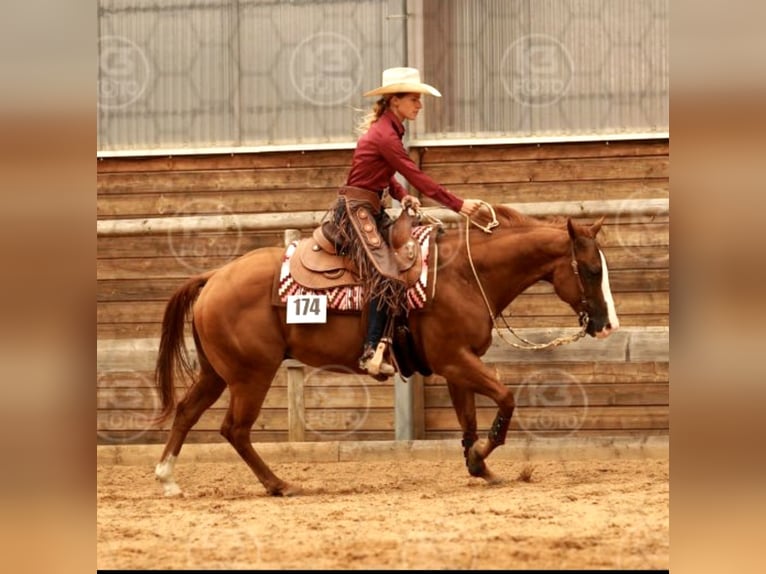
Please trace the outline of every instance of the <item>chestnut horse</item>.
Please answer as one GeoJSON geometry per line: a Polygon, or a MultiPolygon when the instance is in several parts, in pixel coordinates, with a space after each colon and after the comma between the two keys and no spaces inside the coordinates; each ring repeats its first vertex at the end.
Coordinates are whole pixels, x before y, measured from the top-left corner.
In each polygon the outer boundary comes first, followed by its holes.
{"type": "MultiPolygon", "coordinates": [[[[440,253],[451,253],[448,263],[440,263],[434,296],[427,311],[410,311],[409,324],[415,346],[432,372],[444,376],[463,434],[464,455],[469,473],[493,483],[497,480],[484,461],[496,447],[503,444],[515,406],[513,393],[496,377],[496,373],[480,360],[491,344],[494,319],[522,292],[539,280],[551,282],[557,295],[578,313],[584,330],[591,336],[605,337],[619,326],[609,285],[607,263],[596,239],[604,218],[587,227],[569,220],[546,220],[525,216],[510,208],[495,206],[498,224],[489,234],[473,227],[466,233],[465,223],[444,233],[437,241],[440,253]],[[499,409],[486,438],[478,439],[474,393],[491,397],[499,409]]],[[[291,357],[309,366],[338,365],[357,372],[364,331],[361,314],[328,313],[325,324],[286,324],[286,308],[272,305],[272,291],[284,254],[284,248],[259,248],[217,269],[191,278],[171,296],[165,311],[156,370],[156,383],[163,407],[158,421],[165,420],[176,410],[169,437],[155,472],[167,495],[180,494],[172,469],[188,432],[228,385],[231,400],[220,430],[271,495],[292,495],[301,489],[277,477],[255,451],[249,435],[273,379],[283,360],[291,357]],[[174,389],[176,372],[192,373],[184,342],[184,328],[188,311],[192,309],[192,330],[199,363],[199,373],[181,401],[176,404],[174,389]]]]}

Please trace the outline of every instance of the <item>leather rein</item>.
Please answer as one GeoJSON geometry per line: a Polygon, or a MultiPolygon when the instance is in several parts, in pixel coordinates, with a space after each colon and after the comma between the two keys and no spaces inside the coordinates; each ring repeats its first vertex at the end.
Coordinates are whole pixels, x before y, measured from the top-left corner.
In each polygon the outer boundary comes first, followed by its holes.
{"type": "MultiPolygon", "coordinates": [[[[468,257],[471,268],[484,301],[494,328],[502,340],[516,348],[528,350],[540,350],[559,346],[573,342],[585,336],[589,318],[586,311],[582,311],[577,315],[581,326],[581,330],[570,336],[556,338],[546,343],[536,343],[528,340],[516,333],[506,320],[504,315],[500,312],[500,317],[506,329],[519,340],[522,344],[507,339],[494,321],[496,316],[489,302],[477,272],[474,265],[470,249],[470,227],[469,222],[478,227],[486,233],[491,234],[493,229],[499,225],[494,209],[489,203],[482,202],[489,210],[492,216],[492,220],[487,226],[483,226],[471,220],[468,216],[463,216],[467,219],[465,237],[468,257]]],[[[582,306],[587,307],[585,292],[575,255],[573,240],[571,246],[571,265],[580,289],[582,306]]]]}

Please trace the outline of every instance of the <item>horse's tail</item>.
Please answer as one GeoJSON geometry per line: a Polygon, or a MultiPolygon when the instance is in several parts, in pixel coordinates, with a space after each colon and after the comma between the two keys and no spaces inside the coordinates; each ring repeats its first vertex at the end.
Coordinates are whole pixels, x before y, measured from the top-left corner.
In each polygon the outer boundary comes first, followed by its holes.
{"type": "Polygon", "coordinates": [[[194,369],[190,361],[184,337],[184,329],[188,313],[202,288],[214,272],[209,272],[191,278],[172,295],[166,306],[162,323],[162,328],[158,355],[155,370],[155,384],[161,399],[162,409],[154,422],[161,425],[173,412],[176,404],[175,391],[175,376],[182,373],[192,378],[194,374],[194,369]]]}

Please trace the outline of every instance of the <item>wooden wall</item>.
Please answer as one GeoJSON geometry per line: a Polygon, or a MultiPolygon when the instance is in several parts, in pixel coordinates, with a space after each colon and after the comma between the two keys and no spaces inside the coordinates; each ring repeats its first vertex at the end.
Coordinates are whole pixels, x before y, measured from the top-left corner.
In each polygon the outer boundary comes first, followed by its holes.
{"type": "MultiPolygon", "coordinates": [[[[511,432],[542,434],[665,434],[668,428],[669,220],[667,215],[608,216],[601,239],[610,265],[611,281],[624,333],[607,361],[595,350],[573,357],[569,351],[536,358],[506,355],[499,347],[492,357],[500,375],[517,393],[519,404],[511,432]],[[660,341],[651,353],[641,352],[641,341],[660,341]]],[[[223,231],[187,233],[99,234],[97,243],[98,319],[98,433],[100,442],[164,442],[166,430],[147,428],[147,421],[158,405],[150,385],[163,306],[171,293],[187,276],[216,266],[259,246],[283,244],[283,231],[258,232],[237,229],[236,222],[223,231]]],[[[352,150],[224,155],[99,159],[98,168],[97,219],[145,219],[202,215],[230,215],[233,223],[237,214],[315,211],[331,207],[337,187],[345,181],[352,150]]],[[[668,198],[668,141],[425,148],[413,150],[413,156],[426,172],[458,194],[497,203],[668,198]]],[[[305,396],[307,440],[394,439],[393,384],[376,382],[369,377],[332,375],[307,369],[305,396]]],[[[541,329],[575,326],[571,311],[558,300],[548,286],[539,284],[518,298],[505,312],[512,327],[541,329]]],[[[425,438],[460,436],[443,381],[435,376],[424,383],[425,438]]],[[[286,371],[281,369],[252,433],[255,441],[287,440],[286,371]]],[[[192,431],[189,441],[220,441],[218,431],[228,399],[226,393],[192,431]]],[[[479,421],[485,429],[494,415],[494,406],[479,398],[479,421]]]]}

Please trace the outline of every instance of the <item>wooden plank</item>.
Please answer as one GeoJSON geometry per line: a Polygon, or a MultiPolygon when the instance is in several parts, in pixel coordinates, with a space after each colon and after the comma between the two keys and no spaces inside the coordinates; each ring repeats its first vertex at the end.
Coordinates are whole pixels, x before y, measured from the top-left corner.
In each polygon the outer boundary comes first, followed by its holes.
{"type": "MultiPolygon", "coordinates": [[[[266,230],[303,229],[315,227],[327,216],[327,208],[319,211],[307,211],[284,213],[224,214],[116,220],[97,220],[97,236],[112,235],[181,233],[208,231],[212,232],[229,231],[238,232],[244,229],[266,230]]],[[[669,198],[623,199],[515,203],[508,205],[527,215],[538,217],[565,216],[580,218],[593,218],[603,216],[619,217],[624,221],[629,217],[644,215],[652,217],[667,215],[669,211],[669,198]]],[[[457,222],[462,217],[448,208],[427,208],[425,213],[439,219],[447,225],[457,222]]],[[[401,210],[391,208],[388,214],[395,218],[401,210]]]]}
{"type": "Polygon", "coordinates": [[[229,232],[208,232],[173,234],[167,233],[148,235],[99,236],[96,243],[98,259],[140,258],[148,258],[162,256],[192,255],[197,256],[209,255],[228,256],[235,254],[240,255],[256,248],[282,246],[283,231],[264,231],[240,230],[229,232]]]}
{"type": "MultiPolygon", "coordinates": [[[[306,409],[305,423],[307,432],[320,433],[327,431],[335,433],[349,433],[358,430],[394,430],[393,409],[326,409],[306,409]]],[[[102,409],[97,412],[97,430],[102,432],[121,431],[142,431],[147,429],[153,413],[151,410],[140,411],[128,409],[102,409]]],[[[252,428],[262,430],[289,430],[287,409],[267,409],[263,408],[252,428]]],[[[200,430],[219,430],[226,410],[218,409],[209,409],[203,413],[194,428],[200,430]]],[[[160,426],[161,429],[169,429],[172,421],[167,421],[160,426]]]]}
{"type": "Polygon", "coordinates": [[[630,223],[611,225],[603,225],[599,235],[599,242],[602,247],[616,247],[630,248],[638,246],[645,247],[666,247],[670,245],[669,225],[666,221],[665,223],[649,224],[640,224],[630,223]]]}
{"type": "Polygon", "coordinates": [[[668,268],[669,264],[669,250],[667,246],[647,246],[639,245],[627,247],[617,246],[603,245],[602,250],[607,260],[610,271],[613,269],[649,269],[668,268]]]}
{"type": "Polygon", "coordinates": [[[476,162],[496,161],[535,160],[554,158],[573,158],[610,157],[618,161],[624,157],[669,155],[669,142],[664,139],[641,141],[587,142],[536,144],[492,145],[427,147],[420,149],[420,154],[422,165],[471,161],[476,162]]]}
{"type": "MultiPolygon", "coordinates": [[[[565,362],[573,361],[624,362],[634,360],[638,362],[669,360],[669,329],[664,327],[643,327],[631,329],[622,328],[605,339],[598,339],[588,336],[567,345],[541,350],[529,350],[515,348],[505,341],[518,342],[511,334],[494,332],[492,343],[483,358],[484,363],[508,362],[551,363],[560,361],[565,362]]],[[[519,335],[534,342],[547,342],[559,336],[567,336],[579,330],[571,328],[558,330],[530,329],[515,329],[519,335]]]]}
{"type": "MultiPolygon", "coordinates": [[[[564,438],[568,437],[597,439],[626,438],[633,438],[639,440],[654,436],[661,437],[668,436],[669,429],[665,428],[649,429],[581,429],[573,430],[547,430],[539,429],[535,430],[535,438],[548,439],[564,438]]],[[[426,440],[438,440],[453,439],[456,445],[455,451],[460,457],[463,453],[460,444],[462,437],[462,432],[456,428],[451,430],[429,430],[426,435],[426,440]]],[[[507,440],[529,440],[529,432],[525,430],[510,429],[507,436],[507,440]]],[[[480,429],[480,436],[485,433],[487,429],[480,429]]]]}
{"type": "MultiPolygon", "coordinates": [[[[541,395],[549,396],[554,400],[565,403],[569,406],[642,406],[647,405],[660,406],[669,404],[669,383],[638,383],[594,384],[582,385],[575,380],[569,383],[562,384],[534,381],[528,384],[505,384],[515,395],[517,408],[537,406],[541,395]]],[[[425,408],[450,408],[452,404],[446,387],[432,387],[428,387],[425,397],[425,408]]],[[[490,398],[476,394],[476,407],[494,407],[495,403],[490,398]]]]}
{"type": "MultiPolygon", "coordinates": [[[[139,434],[132,430],[112,430],[100,430],[97,435],[97,444],[101,445],[114,444],[165,444],[168,439],[169,430],[145,430],[139,434]]],[[[205,443],[209,444],[222,443],[228,443],[218,430],[204,431],[192,429],[187,436],[184,444],[198,444],[205,443]]],[[[250,433],[251,441],[255,443],[276,442],[287,442],[287,431],[273,430],[266,431],[262,430],[257,430],[250,433]]]]}
{"type": "Polygon", "coordinates": [[[337,194],[337,185],[326,188],[317,188],[311,189],[293,188],[277,190],[211,191],[199,190],[171,193],[165,191],[155,192],[133,192],[101,194],[97,197],[97,218],[102,219],[169,216],[190,216],[204,214],[226,214],[231,215],[264,212],[286,212],[301,211],[307,205],[314,206],[318,209],[324,206],[329,210],[333,207],[337,194]]]}
{"type": "MultiPolygon", "coordinates": [[[[577,326],[577,317],[572,313],[567,316],[515,316],[509,322],[512,328],[517,329],[547,329],[556,330],[573,328],[577,326]]],[[[638,314],[634,315],[624,314],[618,318],[620,318],[621,329],[626,328],[638,328],[667,327],[669,324],[669,315],[645,314],[638,314]]]]}
{"type": "Polygon", "coordinates": [[[205,255],[200,257],[167,257],[141,258],[99,259],[96,263],[96,274],[98,280],[105,279],[132,278],[136,279],[147,278],[172,278],[184,280],[195,274],[222,266],[236,258],[235,253],[230,256],[205,255]]]}
{"type": "MultiPolygon", "coordinates": [[[[669,381],[669,361],[651,361],[639,362],[634,359],[630,362],[576,361],[559,361],[549,364],[549,368],[544,373],[548,380],[565,382],[573,379],[582,385],[593,384],[618,383],[623,384],[665,383],[669,381]]],[[[540,363],[512,362],[501,362],[494,364],[499,379],[507,382],[527,380],[531,378],[540,376],[540,363]]],[[[436,377],[428,377],[426,384],[440,385],[447,384],[436,377]]]]}
{"type": "Polygon", "coordinates": [[[161,324],[157,322],[149,323],[119,323],[97,324],[97,338],[100,340],[126,340],[146,338],[158,338],[161,333],[161,324]]]}
{"type": "Polygon", "coordinates": [[[113,173],[186,171],[209,170],[234,170],[239,169],[252,170],[270,168],[286,168],[318,166],[322,167],[335,166],[343,166],[350,167],[354,149],[343,149],[344,150],[281,151],[257,153],[218,154],[167,156],[151,156],[130,158],[124,157],[99,158],[97,164],[97,174],[113,173]]]}
{"type": "Polygon", "coordinates": [[[136,302],[121,302],[117,303],[107,302],[97,303],[97,319],[98,323],[104,323],[117,322],[121,323],[138,322],[149,322],[156,321],[161,322],[165,307],[165,303],[160,301],[138,301],[136,302]]]}
{"type": "MultiPolygon", "coordinates": [[[[516,298],[505,311],[503,315],[512,316],[567,316],[572,314],[571,308],[552,293],[525,293],[516,298]]],[[[615,295],[615,305],[618,316],[629,314],[667,314],[669,310],[669,292],[665,291],[655,292],[621,292],[615,295]]]]}
{"type": "MultiPolygon", "coordinates": [[[[164,233],[141,235],[99,236],[97,242],[97,257],[102,258],[135,257],[146,257],[177,254],[200,255],[215,253],[226,255],[234,253],[241,254],[260,247],[280,245],[282,230],[266,231],[235,229],[227,232],[217,231],[208,231],[181,233],[164,233]]],[[[599,237],[601,245],[605,248],[644,246],[669,246],[669,225],[668,221],[652,223],[623,222],[611,224],[611,218],[606,220],[599,237]]],[[[304,229],[301,236],[308,236],[313,229],[304,229]]]]}
{"type": "MultiPolygon", "coordinates": [[[[551,407],[540,408],[528,407],[520,407],[515,410],[511,422],[510,429],[531,432],[541,431],[589,429],[593,430],[630,429],[634,430],[645,429],[669,429],[669,406],[643,406],[620,407],[551,407]]],[[[427,408],[425,414],[427,430],[448,430],[460,428],[454,411],[450,408],[427,408]]],[[[477,408],[477,424],[479,428],[489,428],[497,412],[495,407],[489,408],[477,408]]]]}
{"type": "MultiPolygon", "coordinates": [[[[98,364],[97,377],[97,393],[121,392],[128,389],[140,389],[142,393],[154,392],[154,359],[156,355],[156,350],[146,351],[142,357],[137,352],[134,356],[129,355],[115,360],[116,364],[109,364],[108,358],[101,357],[97,360],[98,364]],[[144,369],[123,369],[115,368],[133,362],[138,366],[144,366],[144,369]]],[[[273,407],[286,406],[286,368],[284,364],[277,372],[272,382],[268,395],[274,394],[273,407]]],[[[180,380],[176,380],[176,397],[181,397],[188,387],[180,380]]],[[[228,399],[221,399],[221,409],[228,405],[228,399]]],[[[141,408],[151,408],[151,403],[147,401],[146,405],[141,408]]],[[[224,396],[229,392],[224,391],[224,396]]]]}
{"type": "Polygon", "coordinates": [[[254,170],[219,170],[184,172],[169,172],[165,173],[147,172],[105,173],[97,177],[97,194],[154,193],[174,194],[194,191],[201,192],[248,190],[276,190],[337,188],[345,184],[348,174],[349,166],[270,168],[254,170]]]}
{"type": "MultiPolygon", "coordinates": [[[[495,183],[473,182],[468,184],[456,183],[445,184],[449,190],[461,197],[480,199],[495,205],[531,202],[558,201],[576,201],[597,197],[604,200],[629,198],[636,199],[649,199],[669,196],[669,178],[653,178],[651,179],[615,179],[611,180],[504,182],[495,183]]],[[[439,204],[422,194],[417,194],[423,206],[434,206],[439,204]]]]}
{"type": "MultiPolygon", "coordinates": [[[[665,268],[641,270],[627,269],[613,269],[609,268],[609,280],[612,292],[615,297],[624,292],[666,291],[670,289],[669,269],[665,268]]],[[[524,294],[549,294],[554,293],[553,285],[547,282],[540,281],[527,288],[524,294]]],[[[119,281],[115,289],[119,291],[119,281]]]]}
{"type": "MultiPolygon", "coordinates": [[[[138,435],[132,430],[100,431],[97,436],[98,445],[117,444],[165,444],[168,437],[168,430],[147,430],[138,435]]],[[[393,440],[393,431],[387,430],[367,430],[361,429],[351,433],[340,431],[309,432],[306,440],[312,442],[347,441],[388,441],[393,440]]],[[[184,444],[216,444],[227,443],[218,430],[204,430],[192,429],[187,436],[184,444]]],[[[251,443],[287,443],[287,430],[253,430],[250,434],[251,443]]],[[[187,460],[183,452],[181,456],[182,460],[187,460]]],[[[233,456],[237,456],[232,449],[233,456]]]]}
{"type": "Polygon", "coordinates": [[[643,158],[627,158],[616,161],[610,158],[602,159],[558,159],[526,161],[436,164],[425,167],[423,171],[443,185],[448,186],[459,184],[546,181],[597,181],[613,179],[669,178],[669,158],[662,156],[652,156],[643,158]]]}

